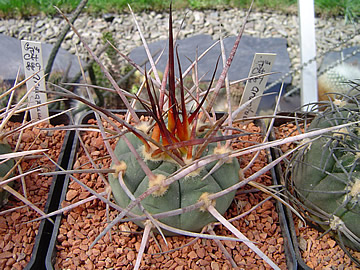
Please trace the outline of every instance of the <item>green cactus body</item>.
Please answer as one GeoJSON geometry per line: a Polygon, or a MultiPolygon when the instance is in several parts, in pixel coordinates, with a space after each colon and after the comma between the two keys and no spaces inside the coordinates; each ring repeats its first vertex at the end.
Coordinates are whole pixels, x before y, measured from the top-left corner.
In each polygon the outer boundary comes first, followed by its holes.
{"type": "MultiPolygon", "coordinates": [[[[346,128],[325,134],[309,144],[296,154],[293,167],[292,178],[297,193],[301,201],[315,213],[320,213],[314,216],[318,220],[328,222],[331,228],[345,236],[345,244],[355,249],[360,250],[360,177],[360,164],[359,160],[360,156],[360,126],[355,124],[346,128]],[[350,234],[343,226],[350,230],[350,234]]],[[[309,130],[319,129],[357,121],[360,120],[359,110],[349,107],[336,107],[336,105],[334,110],[322,112],[311,123],[309,130]]]]}
{"type": "MultiPolygon", "coordinates": [[[[209,172],[216,162],[211,163],[201,170],[198,175],[185,177],[171,184],[163,195],[159,196],[150,195],[141,202],[144,208],[151,214],[160,213],[188,206],[197,202],[202,194],[207,193],[215,193],[225,189],[231,186],[239,181],[239,173],[240,167],[237,160],[233,159],[231,162],[223,164],[220,168],[213,173],[202,180],[203,177],[209,172]]],[[[149,188],[149,180],[132,154],[124,141],[120,139],[115,148],[115,153],[118,159],[124,161],[127,167],[123,179],[129,190],[137,197],[149,188]]],[[[206,211],[202,211],[196,208],[196,210],[178,215],[161,219],[160,221],[170,226],[185,230],[197,232],[215,219],[206,211]]],[[[145,159],[145,161],[154,174],[159,174],[167,176],[178,170],[179,166],[173,162],[168,160],[162,160],[154,161],[145,159]]],[[[118,180],[113,174],[109,174],[109,180],[115,200],[120,206],[125,208],[129,205],[130,200],[121,187],[118,180]]],[[[216,200],[216,207],[219,212],[224,213],[230,205],[235,195],[235,192],[230,192],[216,200]]],[[[143,143],[134,135],[129,132],[126,136],[138,151],[142,154],[143,143]]],[[[214,148],[214,144],[210,144],[206,152],[212,154],[214,148]]],[[[140,208],[135,208],[131,211],[135,214],[142,215],[140,208]]],[[[137,224],[143,227],[143,224],[139,223],[137,224]]]]}
{"type": "MultiPolygon", "coordinates": [[[[2,181],[4,176],[11,170],[14,165],[14,161],[13,159],[9,159],[9,160],[3,163],[0,163],[0,180],[2,181]]],[[[8,192],[2,189],[0,189],[0,207],[1,207],[5,204],[6,204],[9,194],[8,192]]],[[[11,153],[12,151],[10,145],[6,143],[0,142],[0,154],[4,154],[11,153]]]]}

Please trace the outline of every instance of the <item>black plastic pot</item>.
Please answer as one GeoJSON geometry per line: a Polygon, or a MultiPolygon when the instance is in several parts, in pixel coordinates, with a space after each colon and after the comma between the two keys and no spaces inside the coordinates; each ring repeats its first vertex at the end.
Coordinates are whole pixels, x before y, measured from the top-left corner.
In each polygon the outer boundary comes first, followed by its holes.
{"type": "MultiPolygon", "coordinates": [[[[302,269],[307,270],[311,270],[302,259],[297,238],[296,236],[294,223],[292,215],[291,210],[279,201],[276,202],[277,211],[279,215],[279,220],[284,240],[284,249],[286,257],[288,269],[291,270],[302,269]]],[[[280,164],[278,164],[271,171],[274,186],[280,184],[284,186],[283,181],[282,169],[280,164]]],[[[278,149],[271,149],[270,151],[269,162],[279,157],[278,149]]],[[[285,199],[288,203],[290,202],[285,199]]]]}
{"type": "MultiPolygon", "coordinates": [[[[294,222],[291,210],[286,206],[279,201],[277,201],[277,206],[279,217],[281,227],[284,239],[284,244],[287,262],[288,269],[301,270],[312,270],[306,264],[302,258],[297,237],[296,235],[294,222]]],[[[283,170],[281,164],[277,164],[271,171],[274,185],[280,185],[284,187],[286,186],[286,181],[284,177],[283,170]]],[[[283,118],[278,118],[275,122],[275,126],[279,126],[290,121],[285,117],[295,117],[294,113],[282,113],[283,118]]],[[[276,148],[270,148],[270,160],[274,160],[280,156],[280,151],[276,148]]],[[[276,139],[274,134],[272,133],[269,139],[274,140],[276,139]]],[[[300,112],[296,114],[299,117],[304,116],[304,113],[300,112]]],[[[314,115],[310,113],[306,113],[307,117],[313,117],[314,115]]],[[[291,203],[285,196],[284,200],[289,204],[291,203]]]]}
{"type": "MultiPolygon", "coordinates": [[[[278,201],[277,200],[276,205],[277,211],[279,215],[279,221],[281,228],[282,233],[284,240],[284,250],[286,258],[287,267],[289,270],[298,269],[303,269],[307,270],[310,269],[302,260],[298,258],[293,239],[293,236],[287,216],[288,208],[278,201]]],[[[46,269],[50,270],[54,269],[55,260],[56,256],[56,250],[57,236],[60,225],[62,215],[58,215],[55,220],[55,224],[46,256],[46,269]]],[[[80,119],[79,123],[85,124],[91,119],[95,119],[94,113],[90,111],[84,114],[80,119]]],[[[271,169],[271,173],[273,180],[274,186],[279,184],[278,178],[279,180],[278,171],[277,173],[278,168],[274,167],[276,168],[271,169]]],[[[62,191],[61,197],[61,201],[65,198],[69,179],[69,177],[66,177],[62,191]]],[[[72,158],[69,164],[72,164],[74,160],[75,152],[77,149],[77,139],[75,139],[72,146],[72,158]]],[[[272,149],[271,151],[267,151],[269,163],[273,160],[274,154],[272,149]]],[[[144,115],[148,115],[147,111],[137,111],[138,116],[144,115]]],[[[126,113],[126,110],[112,111],[119,114],[126,113]]],[[[224,114],[222,113],[218,113],[215,115],[219,118],[224,114]]],[[[258,123],[258,124],[264,127],[264,122],[258,123]]]]}
{"type": "MultiPolygon", "coordinates": [[[[35,239],[35,243],[30,261],[24,269],[31,270],[38,270],[47,269],[45,263],[45,259],[51,239],[55,225],[45,218],[40,223],[39,229],[35,239]]],[[[49,213],[58,209],[61,201],[62,190],[65,185],[67,186],[66,181],[66,175],[55,175],[52,180],[47,201],[45,207],[44,212],[49,213]]],[[[60,155],[58,159],[58,163],[62,168],[67,169],[71,167],[74,158],[72,148],[75,132],[73,131],[67,131],[65,136],[60,155]]],[[[68,114],[62,114],[50,120],[50,123],[55,126],[60,124],[69,125],[70,123],[70,118],[68,114]]],[[[60,218],[57,216],[49,218],[55,223],[60,218]]],[[[11,120],[20,121],[24,117],[18,116],[11,120]]],[[[59,112],[54,111],[49,113],[51,116],[59,112]]]]}

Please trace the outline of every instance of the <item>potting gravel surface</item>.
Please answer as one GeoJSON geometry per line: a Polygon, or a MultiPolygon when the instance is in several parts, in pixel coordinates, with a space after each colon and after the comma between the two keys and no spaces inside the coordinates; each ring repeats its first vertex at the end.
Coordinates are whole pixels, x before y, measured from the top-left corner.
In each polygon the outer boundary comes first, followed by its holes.
{"type": "MultiPolygon", "coordinates": [[[[321,237],[319,236],[323,235],[309,224],[304,224],[298,217],[294,215],[294,219],[295,229],[301,253],[302,258],[309,267],[316,270],[325,269],[358,269],[355,264],[350,259],[336,242],[336,241],[327,234],[321,237]]],[[[299,133],[296,125],[292,123],[288,123],[280,126],[275,129],[277,139],[278,138],[284,138],[290,136],[298,135],[299,133]]],[[[282,152],[285,152],[294,147],[296,143],[288,143],[290,144],[285,144],[280,147],[282,152]]],[[[352,255],[360,261],[360,252],[351,251],[352,255]]]]}
{"type": "MultiPolygon", "coordinates": [[[[37,233],[40,222],[28,222],[40,216],[31,207],[23,207],[0,216],[0,269],[8,270],[13,269],[22,269],[29,263],[35,241],[35,237],[37,233]]],[[[54,171],[55,167],[45,156],[40,154],[39,156],[22,160],[20,164],[21,170],[24,172],[40,167],[44,170],[27,175],[23,178],[26,185],[27,198],[35,205],[43,211],[47,199],[49,190],[52,180],[52,176],[40,176],[39,173],[43,172],[54,171]]],[[[65,131],[40,131],[40,128],[51,127],[51,125],[45,124],[40,124],[32,128],[27,128],[22,135],[19,151],[25,150],[48,149],[47,154],[57,162],[65,135],[65,131]]],[[[11,195],[8,202],[0,211],[23,206],[25,204],[11,195]]],[[[14,135],[7,138],[8,143],[14,148],[19,137],[19,133],[15,133],[14,135]]],[[[14,129],[20,125],[20,123],[8,123],[7,130],[14,129]]],[[[23,195],[22,188],[19,181],[17,181],[15,187],[18,192],[23,195]]]]}
{"type": "MultiPolygon", "coordinates": [[[[106,225],[106,205],[98,200],[93,200],[66,212],[59,228],[56,263],[56,269],[133,269],[140,246],[142,229],[131,222],[119,223],[111,232],[111,240],[108,233],[90,250],[89,246],[106,225]]],[[[141,264],[141,269],[233,269],[230,263],[213,240],[196,239],[182,236],[167,237],[168,247],[160,236],[151,237],[141,264]]],[[[286,269],[283,241],[273,198],[270,199],[246,216],[231,223],[251,240],[282,269],[286,269]]],[[[230,241],[221,241],[238,266],[238,269],[269,269],[270,267],[244,244],[230,241]]],[[[234,201],[226,214],[226,218],[234,217],[250,209],[269,196],[261,192],[248,192],[250,188],[244,188],[243,190],[239,190],[234,201]]],[[[101,135],[95,132],[85,132],[82,137],[93,159],[103,157],[106,153],[101,135]]],[[[71,182],[63,206],[70,204],[89,197],[89,193],[83,189],[76,182],[71,182]]],[[[81,181],[98,192],[104,191],[105,187],[100,177],[96,174],[84,174],[74,175],[81,181]]],[[[263,151],[253,166],[244,174],[249,175],[263,167],[266,162],[266,155],[263,151]]],[[[91,168],[88,158],[84,155],[84,150],[80,148],[74,169],[84,164],[81,168],[91,168]]],[[[214,228],[215,234],[232,236],[227,229],[221,225],[214,228]]],[[[271,185],[271,176],[264,175],[256,180],[266,185],[271,185]]],[[[247,140],[261,142],[259,134],[240,138],[245,141],[247,140]]],[[[245,167],[253,155],[241,157],[241,167],[245,167]]],[[[102,159],[97,162],[104,168],[109,167],[110,163],[109,159],[102,159]]],[[[246,131],[259,132],[259,128],[253,124],[248,124],[246,131]]],[[[250,143],[236,142],[232,146],[239,149],[250,145],[250,143]]],[[[116,216],[117,211],[110,209],[110,221],[116,216]]]]}

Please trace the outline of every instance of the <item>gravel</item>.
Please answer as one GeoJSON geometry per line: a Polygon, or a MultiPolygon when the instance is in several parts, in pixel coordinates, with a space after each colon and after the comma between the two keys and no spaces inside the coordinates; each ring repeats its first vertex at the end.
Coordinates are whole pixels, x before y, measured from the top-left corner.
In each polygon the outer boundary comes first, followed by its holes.
{"type": "MultiPolygon", "coordinates": [[[[85,14],[80,15],[74,25],[92,49],[100,49],[103,43],[102,36],[104,32],[111,32],[117,43],[116,45],[121,52],[128,53],[136,47],[143,45],[136,29],[132,16],[126,12],[121,14],[110,14],[96,17],[85,14]]],[[[236,35],[241,28],[246,11],[239,9],[230,9],[228,10],[212,10],[198,11],[186,10],[173,12],[174,28],[178,29],[184,19],[182,30],[179,35],[180,39],[200,34],[210,34],[215,40],[221,36],[236,35]]],[[[298,16],[294,14],[287,14],[272,12],[259,12],[253,11],[251,15],[245,30],[245,34],[257,37],[278,37],[287,39],[288,51],[293,69],[297,68],[300,64],[299,33],[298,16]]],[[[15,20],[16,19],[2,20],[0,27],[0,33],[22,39],[35,40],[54,44],[66,22],[60,17],[43,17],[15,20]]],[[[317,52],[319,56],[334,46],[354,35],[355,37],[340,47],[350,47],[360,44],[360,34],[356,35],[356,25],[346,24],[343,17],[320,18],[316,17],[316,26],[317,52]]],[[[160,13],[150,12],[135,14],[148,43],[167,38],[168,24],[168,11],[160,13]]],[[[80,43],[79,39],[72,31],[67,34],[62,47],[72,53],[76,51],[75,45],[77,45],[81,59],[88,59],[88,54],[80,43]]],[[[294,75],[294,81],[298,81],[298,75],[294,75]]],[[[319,65],[322,57],[318,57],[319,65]]]]}

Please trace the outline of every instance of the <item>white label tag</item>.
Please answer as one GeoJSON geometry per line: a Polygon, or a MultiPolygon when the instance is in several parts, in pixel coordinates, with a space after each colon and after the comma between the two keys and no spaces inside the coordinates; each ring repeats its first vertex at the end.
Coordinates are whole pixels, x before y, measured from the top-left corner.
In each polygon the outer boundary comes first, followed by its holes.
{"type": "MultiPolygon", "coordinates": [[[[46,88],[45,83],[43,63],[41,46],[41,42],[28,41],[22,40],[21,42],[23,63],[24,63],[25,78],[28,78],[37,72],[39,72],[26,82],[28,91],[35,86],[35,89],[29,94],[28,99],[29,106],[40,105],[47,102],[47,97],[45,92],[46,88]]],[[[30,110],[31,120],[38,120],[46,118],[49,116],[48,110],[48,106],[40,106],[30,110]]]]}
{"type": "MultiPolygon", "coordinates": [[[[242,97],[240,102],[240,106],[246,102],[255,98],[262,95],[266,86],[268,80],[268,76],[264,76],[260,77],[247,80],[242,97]]],[[[276,54],[262,53],[256,53],[254,57],[252,65],[249,73],[249,77],[251,77],[271,72],[272,66],[275,60],[276,54]]],[[[242,119],[252,117],[256,114],[261,98],[257,98],[251,102],[245,109],[240,112],[238,118],[242,119]]]]}

